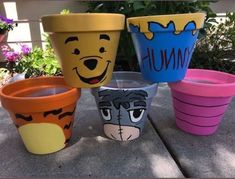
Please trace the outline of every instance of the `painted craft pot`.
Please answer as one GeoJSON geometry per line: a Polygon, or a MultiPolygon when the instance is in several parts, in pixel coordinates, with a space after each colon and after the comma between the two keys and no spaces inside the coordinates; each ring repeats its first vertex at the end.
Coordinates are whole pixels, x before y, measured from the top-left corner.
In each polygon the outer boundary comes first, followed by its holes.
{"type": "Polygon", "coordinates": [[[205,13],[189,13],[187,14],[161,15],[151,16],[135,17],[127,19],[127,24],[128,30],[131,34],[135,49],[142,74],[145,79],[154,82],[173,82],[178,81],[183,79],[188,68],[194,49],[195,44],[197,39],[199,30],[203,27],[205,17],[205,13]]]}
{"type": "Polygon", "coordinates": [[[86,88],[97,87],[107,84],[111,80],[113,69],[115,63],[116,53],[118,46],[120,34],[120,31],[124,29],[125,16],[121,14],[97,13],[71,13],[73,14],[61,15],[51,15],[42,17],[42,22],[45,32],[48,32],[54,49],[62,67],[64,78],[69,86],[86,88]]]}
{"type": "Polygon", "coordinates": [[[176,122],[177,126],[184,131],[192,134],[199,135],[209,135],[214,133],[217,129],[221,121],[226,110],[230,103],[232,98],[235,94],[235,75],[225,73],[211,70],[195,69],[189,69],[186,74],[185,79],[180,82],[168,83],[171,89],[175,114],[176,122]]]}
{"type": "Polygon", "coordinates": [[[2,106],[7,109],[20,135],[27,150],[34,154],[49,154],[63,149],[68,143],[71,136],[74,117],[74,112],[76,107],[76,103],[80,96],[80,89],[72,88],[66,85],[63,77],[42,77],[38,78],[35,78],[18,81],[7,85],[3,87],[0,94],[2,106]]]}
{"type": "Polygon", "coordinates": [[[103,120],[104,133],[108,137],[115,140],[123,141],[132,140],[138,138],[143,130],[145,122],[147,119],[147,115],[152,99],[155,95],[157,91],[157,84],[155,84],[145,81],[142,77],[141,73],[135,72],[114,72],[113,77],[111,81],[108,85],[93,89],[93,94],[95,97],[97,105],[100,115],[103,120]]]}

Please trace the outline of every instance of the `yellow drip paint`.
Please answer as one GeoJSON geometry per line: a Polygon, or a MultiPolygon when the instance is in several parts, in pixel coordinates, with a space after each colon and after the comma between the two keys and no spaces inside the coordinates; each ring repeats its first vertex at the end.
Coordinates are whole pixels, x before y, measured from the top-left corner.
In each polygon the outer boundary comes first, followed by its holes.
{"type": "Polygon", "coordinates": [[[24,125],[18,128],[20,136],[21,136],[27,150],[32,153],[37,154],[46,154],[55,152],[65,147],[65,137],[63,131],[60,126],[56,125],[57,124],[45,123],[32,123],[34,124],[30,124],[24,125]]]}
{"type": "MultiPolygon", "coordinates": [[[[174,22],[175,28],[175,34],[179,34],[180,32],[184,30],[185,26],[191,21],[194,21],[196,25],[196,29],[198,29],[202,28],[206,14],[202,13],[192,13],[190,14],[180,14],[170,15],[150,16],[139,17],[129,18],[127,20],[128,27],[129,29],[129,24],[131,24],[138,27],[140,31],[141,32],[145,33],[146,38],[150,40],[153,38],[153,32],[149,31],[148,27],[148,23],[151,22],[155,22],[160,24],[165,28],[166,28],[170,21],[174,22]]],[[[192,33],[196,33],[195,29],[192,33]]]]}

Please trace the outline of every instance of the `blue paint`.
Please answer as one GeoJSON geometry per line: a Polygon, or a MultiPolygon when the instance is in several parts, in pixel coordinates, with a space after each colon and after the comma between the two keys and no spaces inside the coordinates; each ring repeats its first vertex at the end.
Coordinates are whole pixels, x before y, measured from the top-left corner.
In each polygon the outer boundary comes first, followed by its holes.
{"type": "Polygon", "coordinates": [[[198,34],[198,29],[193,35],[193,31],[197,28],[194,22],[190,22],[185,26],[184,30],[178,34],[175,33],[175,26],[173,22],[169,22],[167,26],[165,27],[158,23],[154,22],[149,22],[148,25],[149,31],[154,34],[152,39],[147,39],[144,33],[140,32],[138,27],[130,24],[130,29],[135,48],[137,55],[140,67],[144,78],[152,82],[172,82],[182,80],[184,77],[188,68],[194,50],[194,46],[196,42],[198,34]]]}

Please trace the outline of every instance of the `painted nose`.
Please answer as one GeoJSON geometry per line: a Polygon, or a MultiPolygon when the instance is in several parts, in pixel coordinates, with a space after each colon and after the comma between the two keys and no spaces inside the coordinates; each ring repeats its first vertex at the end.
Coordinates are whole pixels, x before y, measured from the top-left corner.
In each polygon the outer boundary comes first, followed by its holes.
{"type": "Polygon", "coordinates": [[[84,64],[88,69],[93,70],[96,68],[97,64],[97,60],[95,59],[87,59],[89,60],[85,60],[84,63],[84,64]]]}

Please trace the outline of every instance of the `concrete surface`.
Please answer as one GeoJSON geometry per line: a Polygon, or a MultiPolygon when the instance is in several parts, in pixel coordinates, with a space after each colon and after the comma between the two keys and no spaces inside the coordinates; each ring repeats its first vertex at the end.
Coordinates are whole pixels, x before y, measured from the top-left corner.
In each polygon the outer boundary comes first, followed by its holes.
{"type": "MultiPolygon", "coordinates": [[[[40,156],[31,154],[26,151],[18,135],[15,127],[12,123],[7,113],[4,109],[0,108],[0,177],[75,177],[183,177],[182,173],[169,153],[163,144],[157,133],[149,122],[148,122],[143,134],[140,138],[134,141],[124,142],[117,142],[106,138],[103,133],[101,121],[98,115],[93,97],[88,90],[84,90],[80,101],[79,101],[77,110],[79,114],[76,113],[76,121],[74,125],[73,136],[69,147],[54,154],[40,156]]],[[[184,140],[183,134],[181,139],[184,140]]]]}
{"type": "Polygon", "coordinates": [[[160,85],[157,96],[153,101],[152,105],[152,109],[149,116],[150,116],[151,120],[165,143],[168,149],[173,155],[175,159],[181,166],[182,170],[186,177],[195,177],[199,178],[208,177],[234,177],[235,175],[235,116],[234,112],[235,104],[235,98],[232,103],[228,109],[224,117],[220,126],[215,134],[211,136],[195,136],[184,132],[177,128],[175,122],[170,93],[169,89],[166,84],[162,84],[164,85],[160,85]]]}

